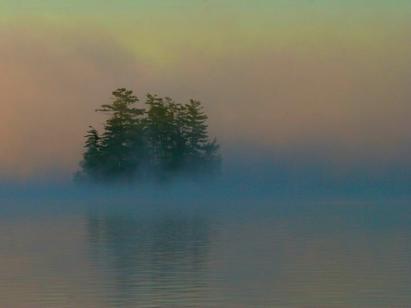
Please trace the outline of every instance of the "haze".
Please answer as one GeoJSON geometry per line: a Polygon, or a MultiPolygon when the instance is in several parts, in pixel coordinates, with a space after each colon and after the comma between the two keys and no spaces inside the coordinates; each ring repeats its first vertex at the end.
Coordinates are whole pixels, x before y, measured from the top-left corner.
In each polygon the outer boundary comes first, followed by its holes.
{"type": "Polygon", "coordinates": [[[1,1],[0,26],[0,92],[2,111],[0,115],[0,178],[3,183],[69,183],[80,162],[88,124],[100,129],[105,117],[93,111],[102,104],[111,102],[110,93],[120,86],[130,89],[143,101],[146,93],[172,97],[177,102],[186,103],[190,98],[202,101],[209,118],[209,131],[221,142],[226,182],[241,177],[263,182],[271,187],[307,187],[337,190],[342,186],[360,191],[367,187],[376,192],[386,188],[393,194],[406,195],[410,180],[411,128],[411,89],[409,82],[411,75],[410,6],[399,1],[207,1],[163,1],[159,2],[99,1],[36,1],[31,4],[20,1],[1,1]]]}

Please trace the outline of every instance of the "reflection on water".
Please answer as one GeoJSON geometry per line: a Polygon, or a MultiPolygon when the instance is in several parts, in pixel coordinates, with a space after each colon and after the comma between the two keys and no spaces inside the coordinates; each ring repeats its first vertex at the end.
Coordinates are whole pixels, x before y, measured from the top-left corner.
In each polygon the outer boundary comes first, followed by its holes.
{"type": "Polygon", "coordinates": [[[107,288],[105,295],[110,306],[117,307],[169,307],[177,305],[179,307],[203,307],[212,286],[207,284],[204,271],[207,266],[210,241],[209,222],[203,218],[180,215],[165,215],[155,219],[141,219],[137,217],[105,216],[87,216],[86,221],[92,266],[100,273],[99,281],[103,281],[107,288]]]}
{"type": "Polygon", "coordinates": [[[411,231],[409,206],[386,205],[378,207],[371,204],[348,204],[333,206],[308,204],[300,207],[250,207],[243,211],[238,208],[230,213],[222,210],[219,215],[191,215],[183,213],[158,213],[150,215],[90,213],[86,215],[68,215],[33,217],[15,217],[11,220],[2,219],[0,225],[0,307],[22,308],[95,307],[220,307],[224,308],[267,307],[411,307],[411,231]]]}

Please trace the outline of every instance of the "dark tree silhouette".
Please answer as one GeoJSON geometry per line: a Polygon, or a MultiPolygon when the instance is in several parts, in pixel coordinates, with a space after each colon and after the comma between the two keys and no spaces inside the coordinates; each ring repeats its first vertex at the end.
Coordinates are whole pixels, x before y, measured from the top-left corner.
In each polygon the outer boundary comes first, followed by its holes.
{"type": "Polygon", "coordinates": [[[104,126],[105,131],[102,136],[102,153],[104,164],[103,170],[105,171],[105,176],[109,179],[113,179],[120,177],[130,179],[134,176],[141,162],[141,157],[142,151],[141,147],[143,138],[140,116],[144,115],[144,109],[131,108],[130,106],[138,101],[137,97],[133,95],[131,91],[122,88],[113,92],[115,99],[111,105],[106,104],[101,106],[103,108],[95,110],[111,115],[104,126]]]}
{"type": "Polygon", "coordinates": [[[102,176],[102,172],[101,168],[103,164],[101,141],[98,131],[91,126],[89,126],[91,130],[87,131],[88,135],[84,136],[87,138],[85,146],[86,151],[83,155],[83,159],[80,163],[82,170],[76,173],[75,176],[76,179],[80,179],[86,177],[98,181],[102,176]]]}
{"type": "Polygon", "coordinates": [[[190,100],[190,104],[177,104],[170,97],[160,98],[155,95],[147,94],[146,105],[148,110],[131,107],[140,100],[131,91],[121,88],[113,92],[114,100],[111,104],[104,104],[97,111],[110,115],[104,126],[104,131],[101,136],[92,126],[88,132],[86,144],[86,151],[80,164],[81,170],[74,175],[76,180],[88,179],[97,182],[109,182],[124,179],[130,181],[140,178],[154,177],[158,179],[168,179],[174,175],[180,175],[193,176],[217,174],[221,166],[221,156],[217,153],[220,147],[216,140],[209,141],[206,122],[207,118],[199,101],[190,100]]]}

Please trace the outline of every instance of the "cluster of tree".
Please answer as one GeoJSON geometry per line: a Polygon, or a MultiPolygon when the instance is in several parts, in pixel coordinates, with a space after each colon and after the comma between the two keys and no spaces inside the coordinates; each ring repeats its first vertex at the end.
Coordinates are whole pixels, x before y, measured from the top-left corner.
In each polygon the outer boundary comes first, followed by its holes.
{"type": "Polygon", "coordinates": [[[96,111],[111,115],[104,125],[104,132],[101,134],[91,126],[88,132],[83,159],[80,163],[81,170],[75,174],[75,181],[89,180],[96,182],[109,182],[121,180],[135,181],[133,180],[152,178],[164,180],[176,175],[183,175],[192,177],[219,174],[221,166],[221,157],[218,153],[220,146],[215,139],[209,141],[206,122],[207,118],[199,101],[191,100],[189,104],[183,105],[175,102],[169,97],[162,98],[148,94],[145,104],[149,108],[134,108],[134,104],[139,101],[132,91],[121,88],[113,92],[113,103],[103,105],[96,111]]]}

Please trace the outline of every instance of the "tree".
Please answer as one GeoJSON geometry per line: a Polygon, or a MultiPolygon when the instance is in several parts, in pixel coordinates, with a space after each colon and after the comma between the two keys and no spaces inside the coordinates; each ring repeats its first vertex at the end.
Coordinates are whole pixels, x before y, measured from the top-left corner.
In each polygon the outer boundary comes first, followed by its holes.
{"type": "Polygon", "coordinates": [[[105,180],[109,181],[124,177],[130,179],[136,175],[137,169],[141,163],[141,159],[143,155],[143,137],[140,116],[144,115],[144,109],[138,109],[129,106],[139,101],[137,97],[132,95],[132,91],[128,91],[124,88],[120,88],[113,92],[114,100],[112,104],[103,104],[97,111],[105,113],[111,116],[106,122],[104,126],[105,131],[101,138],[101,146],[102,170],[105,180]]]}
{"type": "Polygon", "coordinates": [[[188,155],[187,160],[187,166],[189,170],[195,172],[199,168],[202,158],[202,154],[204,143],[208,141],[207,127],[208,127],[205,123],[208,117],[203,113],[202,108],[200,101],[190,100],[190,104],[185,105],[186,112],[185,119],[185,133],[187,140],[188,155]]]}
{"type": "Polygon", "coordinates": [[[160,98],[148,94],[146,103],[149,107],[146,113],[145,125],[146,133],[150,155],[150,161],[155,170],[164,174],[173,173],[182,167],[187,151],[187,140],[185,134],[185,121],[186,111],[185,107],[180,104],[175,103],[170,97],[160,98]]]}
{"type": "Polygon", "coordinates": [[[183,166],[186,164],[189,151],[188,145],[186,120],[187,116],[187,110],[184,105],[174,103],[171,107],[172,119],[171,144],[172,144],[171,149],[170,157],[169,166],[171,170],[176,170],[183,169],[183,166]]]}
{"type": "Polygon", "coordinates": [[[164,165],[169,141],[169,133],[171,124],[169,120],[168,109],[163,98],[159,98],[155,95],[147,94],[146,106],[147,104],[149,106],[144,123],[148,146],[150,154],[149,154],[152,167],[160,167],[164,165]]]}
{"type": "Polygon", "coordinates": [[[113,92],[114,97],[112,104],[105,104],[95,111],[106,113],[110,116],[104,125],[104,131],[101,136],[92,126],[88,132],[86,144],[87,149],[80,164],[82,170],[76,174],[77,178],[85,177],[98,182],[108,182],[120,179],[134,180],[145,171],[144,177],[153,176],[158,179],[167,179],[176,174],[183,173],[192,175],[215,174],[219,172],[221,165],[221,156],[217,153],[220,147],[216,140],[209,141],[206,122],[207,118],[199,101],[191,100],[189,104],[184,105],[174,102],[170,97],[160,98],[155,95],[147,94],[146,105],[148,110],[131,107],[139,100],[136,96],[132,95],[132,91],[121,88],[113,92]]]}
{"type": "Polygon", "coordinates": [[[99,135],[98,131],[91,126],[89,126],[90,129],[85,137],[87,138],[85,146],[87,150],[83,155],[83,161],[80,162],[80,164],[82,171],[77,172],[75,175],[75,180],[80,181],[87,177],[88,177],[96,181],[101,177],[102,156],[101,139],[99,135]]]}

